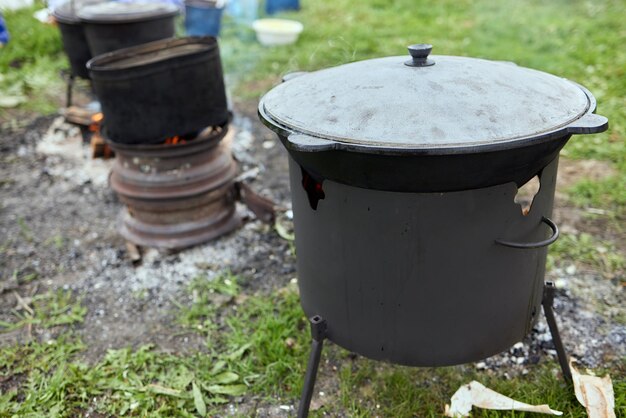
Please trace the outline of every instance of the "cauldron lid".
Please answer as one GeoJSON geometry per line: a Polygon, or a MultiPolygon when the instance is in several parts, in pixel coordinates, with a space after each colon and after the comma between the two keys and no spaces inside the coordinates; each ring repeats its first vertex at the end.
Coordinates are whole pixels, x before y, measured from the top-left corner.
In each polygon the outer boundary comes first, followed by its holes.
{"type": "Polygon", "coordinates": [[[77,12],[77,16],[83,21],[89,23],[98,23],[111,24],[136,22],[178,15],[179,11],[178,7],[170,3],[160,2],[132,1],[130,2],[108,2],[87,6],[77,12]]]}
{"type": "Polygon", "coordinates": [[[61,23],[70,24],[79,24],[80,20],[77,16],[77,12],[84,7],[100,3],[106,0],[75,0],[74,2],[70,1],[65,2],[56,7],[53,11],[52,14],[57,21],[61,23]]]}
{"type": "Polygon", "coordinates": [[[261,100],[260,113],[263,119],[285,135],[298,134],[313,137],[314,141],[300,139],[299,150],[305,150],[308,142],[318,147],[325,140],[349,151],[372,150],[420,150],[426,153],[441,154],[512,148],[542,138],[604,131],[607,127],[606,118],[591,114],[595,108],[595,99],[586,89],[565,79],[547,73],[518,66],[512,63],[456,56],[427,56],[433,46],[421,44],[408,47],[413,57],[401,56],[360,61],[293,77],[268,92],[261,100]]]}

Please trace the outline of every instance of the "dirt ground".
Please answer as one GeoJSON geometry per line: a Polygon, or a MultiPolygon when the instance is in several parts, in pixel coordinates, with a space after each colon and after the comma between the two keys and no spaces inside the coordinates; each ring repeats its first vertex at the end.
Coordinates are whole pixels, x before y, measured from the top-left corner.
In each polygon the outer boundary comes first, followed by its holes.
{"type": "MultiPolygon", "coordinates": [[[[247,292],[270,292],[285,285],[296,276],[295,261],[288,242],[278,236],[274,229],[254,219],[243,207],[238,208],[249,218],[243,227],[213,242],[176,253],[165,253],[154,250],[144,251],[142,263],[134,266],[126,254],[125,243],[115,230],[121,205],[107,184],[107,165],[102,162],[92,163],[79,153],[42,148],[42,139],[54,134],[49,128],[54,125],[60,138],[78,134],[59,122],[57,115],[37,118],[24,127],[0,132],[0,320],[6,320],[16,303],[15,293],[27,297],[47,289],[63,288],[74,290],[90,310],[79,332],[88,348],[82,355],[89,361],[97,360],[107,349],[155,343],[161,350],[183,352],[200,348],[203,342],[192,334],[184,335],[173,321],[174,303],[186,303],[184,289],[187,283],[199,274],[212,275],[224,267],[241,276],[247,292]]],[[[624,313],[624,292],[620,281],[603,278],[598,272],[572,267],[550,272],[548,278],[558,283],[556,309],[564,341],[570,353],[588,366],[599,367],[626,355],[626,326],[617,319],[624,313]]],[[[286,210],[290,208],[286,153],[276,137],[258,122],[255,102],[236,103],[234,125],[238,131],[233,140],[234,151],[243,171],[259,169],[250,185],[261,194],[269,197],[286,210]]],[[[533,357],[546,352],[553,355],[549,345],[550,335],[542,319],[533,332],[522,345],[477,364],[478,368],[514,369],[533,363],[533,357]]],[[[564,232],[588,232],[601,239],[611,239],[623,246],[624,240],[616,240],[617,232],[607,227],[602,217],[593,219],[585,215],[585,211],[568,205],[561,191],[557,196],[555,219],[564,232]]],[[[586,176],[606,176],[613,170],[605,163],[562,160],[558,190],[586,176]]],[[[0,344],[45,337],[28,335],[25,329],[12,333],[0,334],[0,344]]],[[[247,405],[261,416],[285,415],[288,409],[275,406],[257,406],[247,405]]],[[[322,365],[322,374],[332,376],[331,365],[322,365]]],[[[319,390],[337,385],[331,378],[319,390]]]]}
{"type": "MultiPolygon", "coordinates": [[[[153,342],[166,350],[179,351],[194,348],[186,336],[172,336],[177,331],[171,322],[172,300],[178,298],[185,285],[194,277],[227,268],[246,279],[244,285],[257,290],[282,286],[295,276],[295,266],[287,242],[274,233],[271,227],[251,219],[240,229],[214,242],[177,253],[169,253],[147,248],[140,266],[134,266],[127,257],[125,243],[116,230],[121,205],[107,184],[107,164],[96,160],[97,169],[90,167],[95,163],[66,149],[52,150],[65,155],[50,155],[50,147],[45,147],[42,155],[41,138],[49,134],[50,125],[56,125],[60,136],[79,136],[78,131],[59,124],[58,117],[44,117],[36,120],[24,130],[8,135],[2,135],[2,212],[0,221],[5,249],[2,254],[2,312],[6,314],[15,304],[13,290],[25,297],[44,288],[60,288],[71,289],[81,296],[89,311],[82,332],[89,349],[85,355],[90,359],[99,356],[109,348],[153,342]],[[29,283],[21,283],[21,278],[34,273],[39,278],[29,283]]],[[[235,144],[234,149],[239,158],[242,172],[256,167],[258,174],[249,184],[283,208],[289,205],[287,178],[281,174],[286,172],[286,157],[276,138],[242,113],[234,122],[240,127],[235,139],[236,144],[252,145],[252,152],[235,144]],[[257,129],[252,136],[251,128],[257,129]]],[[[239,207],[244,216],[253,217],[244,207],[239,207]]],[[[3,335],[4,339],[21,337],[3,335]]]]}

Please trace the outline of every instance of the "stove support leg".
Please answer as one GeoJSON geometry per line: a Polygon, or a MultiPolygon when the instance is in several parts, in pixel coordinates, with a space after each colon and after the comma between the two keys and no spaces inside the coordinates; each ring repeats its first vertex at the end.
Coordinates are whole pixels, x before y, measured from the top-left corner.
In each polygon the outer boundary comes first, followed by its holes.
{"type": "Polygon", "coordinates": [[[66,107],[68,107],[69,108],[72,104],[72,99],[73,87],[75,79],[75,75],[70,75],[68,79],[66,97],[66,107]]]}
{"type": "Polygon", "coordinates": [[[308,416],[310,404],[313,393],[315,383],[319,364],[324,341],[326,337],[326,322],[321,316],[317,315],[309,319],[310,323],[312,339],[311,351],[307,367],[303,389],[297,416],[299,418],[305,418],[308,416]]]}
{"type": "Polygon", "coordinates": [[[553,282],[546,282],[544,286],[543,298],[542,303],[544,312],[557,353],[560,366],[561,367],[564,379],[570,384],[572,380],[572,375],[568,360],[568,357],[562,342],[554,314],[553,307],[554,297],[556,288],[553,282]]]}

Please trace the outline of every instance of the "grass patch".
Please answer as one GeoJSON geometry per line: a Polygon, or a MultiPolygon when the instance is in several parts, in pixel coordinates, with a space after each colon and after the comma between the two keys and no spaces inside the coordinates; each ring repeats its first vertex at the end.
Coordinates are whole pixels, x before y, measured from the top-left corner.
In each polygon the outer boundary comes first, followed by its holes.
{"type": "Polygon", "coordinates": [[[0,410],[8,416],[68,416],[66,405],[78,402],[84,397],[80,387],[81,371],[67,362],[76,353],[85,348],[80,341],[63,335],[57,339],[42,343],[33,342],[28,344],[2,348],[0,352],[0,374],[3,378],[2,393],[0,397],[0,410]]]}
{"type": "Polygon", "coordinates": [[[295,286],[291,285],[268,296],[253,295],[249,296],[242,295],[238,278],[228,271],[213,278],[199,277],[192,281],[188,289],[192,302],[190,306],[185,307],[181,306],[178,314],[179,322],[187,328],[207,336],[207,345],[209,349],[233,352],[244,350],[249,354],[235,365],[235,371],[249,383],[253,392],[272,398],[279,397],[291,397],[300,392],[309,346],[308,324],[300,307],[298,294],[295,286]],[[229,311],[221,319],[221,325],[217,321],[220,309],[229,311]]]}
{"type": "Polygon", "coordinates": [[[255,377],[252,388],[254,392],[271,399],[280,398],[293,398],[299,396],[310,344],[308,324],[300,306],[298,293],[292,288],[284,288],[268,296],[254,296],[245,301],[234,314],[226,319],[228,329],[223,339],[227,347],[235,347],[249,343],[250,355],[244,358],[237,366],[241,374],[255,377]]]}
{"type": "Polygon", "coordinates": [[[189,306],[180,306],[178,320],[181,325],[207,336],[207,351],[184,356],[160,352],[151,346],[110,350],[102,360],[90,365],[77,361],[75,356],[86,347],[67,327],[83,321],[87,309],[73,299],[70,292],[54,292],[32,298],[30,313],[14,312],[14,321],[1,323],[4,332],[30,325],[37,328],[61,327],[56,339],[0,348],[0,411],[17,416],[48,416],[71,417],[90,411],[113,416],[205,416],[215,411],[232,397],[254,392],[270,398],[277,395],[293,399],[299,392],[303,370],[308,352],[308,333],[303,330],[305,321],[299,306],[297,293],[293,289],[283,291],[272,297],[255,296],[242,299],[239,305],[232,304],[240,292],[236,277],[226,271],[210,280],[206,278],[196,278],[188,288],[192,302],[189,306]],[[227,325],[220,326],[216,320],[220,309],[227,325]]]}
{"type": "Polygon", "coordinates": [[[618,175],[598,181],[594,181],[586,179],[581,181],[572,187],[568,192],[571,201],[576,205],[582,207],[606,208],[613,211],[619,216],[623,216],[626,206],[626,169],[621,169],[618,175]]]}
{"type": "Polygon", "coordinates": [[[215,278],[210,278],[203,276],[196,277],[189,285],[187,289],[191,299],[191,305],[183,305],[176,302],[179,309],[177,315],[179,323],[183,326],[194,331],[204,334],[211,338],[218,328],[218,324],[215,321],[218,309],[232,300],[239,292],[238,278],[227,271],[219,274],[215,278]]]}
{"type": "Polygon", "coordinates": [[[43,328],[51,328],[56,326],[71,325],[82,322],[87,311],[85,307],[81,305],[79,301],[74,300],[70,291],[57,291],[35,296],[32,301],[28,298],[23,300],[21,311],[14,309],[12,313],[15,319],[13,322],[0,321],[0,332],[5,332],[17,329],[26,326],[35,326],[43,328]]]}
{"type": "MultiPolygon", "coordinates": [[[[229,397],[243,395],[249,387],[242,376],[232,370],[248,354],[249,344],[220,351],[211,346],[209,352],[183,356],[160,352],[151,346],[144,346],[134,350],[127,348],[109,351],[101,361],[88,365],[74,359],[85,347],[67,326],[82,322],[87,309],[72,297],[71,292],[57,291],[34,297],[27,313],[14,312],[15,321],[0,323],[4,332],[27,326],[38,328],[57,328],[58,336],[54,339],[0,348],[0,416],[44,416],[73,417],[89,411],[115,416],[205,416],[212,406],[227,402],[229,397]]],[[[192,307],[197,309],[182,316],[181,322],[193,323],[193,319],[205,321],[195,305],[205,303],[201,297],[192,307]]],[[[226,274],[209,289],[234,293],[226,274]]]]}
{"type": "MultiPolygon", "coordinates": [[[[207,406],[226,402],[228,397],[243,394],[247,389],[238,375],[228,370],[228,362],[217,357],[201,353],[185,357],[154,351],[150,345],[136,349],[109,350],[103,360],[93,366],[72,360],[85,346],[77,339],[64,336],[58,340],[47,343],[32,343],[3,349],[0,358],[0,373],[6,380],[9,376],[17,385],[4,390],[0,400],[0,410],[21,416],[50,416],[73,417],[80,411],[93,411],[114,416],[173,416],[190,417],[207,410],[207,406]]],[[[235,363],[243,353],[230,353],[223,358],[235,363]]]]}
{"type": "Polygon", "coordinates": [[[233,365],[233,370],[249,384],[251,391],[269,399],[282,398],[292,398],[300,393],[309,346],[308,325],[299,304],[299,297],[294,285],[281,289],[269,296],[246,296],[241,294],[237,277],[227,272],[210,279],[201,277],[195,279],[189,287],[193,303],[187,307],[182,307],[178,315],[180,323],[189,329],[207,336],[207,345],[209,350],[235,353],[242,352],[248,353],[240,361],[233,365]],[[221,323],[217,323],[220,308],[222,312],[221,323]]]}
{"type": "MultiPolygon", "coordinates": [[[[557,374],[558,364],[549,362],[531,367],[527,375],[510,380],[493,374],[479,372],[468,366],[440,368],[412,368],[382,364],[363,358],[343,365],[340,371],[341,387],[340,399],[342,404],[347,410],[346,415],[354,417],[386,416],[401,417],[438,417],[443,416],[444,405],[450,402],[450,397],[462,385],[474,380],[479,381],[489,388],[518,400],[533,404],[548,404],[554,409],[563,411],[565,417],[585,417],[586,413],[583,407],[579,405],[574,395],[573,389],[564,383],[557,374]]],[[[489,411],[473,409],[472,417],[535,417],[537,414],[489,411]]],[[[624,373],[620,372],[617,376],[613,374],[617,411],[626,407],[624,397],[617,392],[625,387],[624,373]]],[[[334,408],[329,405],[331,415],[334,408]]]]}
{"type": "Polygon", "coordinates": [[[577,264],[591,268],[601,273],[608,278],[616,277],[623,274],[626,267],[626,258],[621,254],[618,251],[612,243],[598,240],[591,235],[586,233],[582,233],[577,235],[571,234],[564,234],[549,248],[548,268],[561,267],[571,264],[577,264]]]}
{"type": "MultiPolygon", "coordinates": [[[[180,416],[181,417],[229,415],[228,408],[220,405],[242,395],[263,397],[270,404],[297,403],[309,352],[309,327],[299,304],[299,298],[295,286],[291,285],[272,294],[243,297],[237,277],[228,272],[209,278],[196,278],[188,288],[193,303],[179,310],[179,322],[203,335],[209,335],[206,351],[184,356],[160,352],[152,346],[111,350],[102,359],[91,365],[76,360],[76,357],[86,347],[67,326],[81,321],[85,313],[77,308],[69,293],[51,293],[33,303],[33,318],[51,317],[49,321],[32,321],[35,327],[61,326],[62,330],[53,340],[0,348],[0,416],[39,416],[73,417],[86,414],[103,414],[107,416],[180,416]],[[215,322],[208,330],[195,325],[204,325],[209,317],[215,322]],[[215,294],[230,298],[224,303],[216,303],[215,294]],[[67,320],[68,312],[83,312],[67,320]]],[[[321,410],[313,411],[312,416],[332,416],[370,417],[371,416],[422,417],[441,416],[444,406],[459,386],[474,379],[499,392],[530,403],[549,403],[553,408],[565,411],[567,417],[585,417],[584,410],[576,403],[572,390],[557,377],[558,363],[550,361],[529,368],[529,374],[512,380],[491,373],[479,372],[470,366],[417,369],[376,362],[362,358],[351,359],[347,351],[329,343],[323,353],[322,367],[327,370],[319,379],[335,379],[338,390],[334,393],[326,393],[330,400],[321,410]],[[334,375],[328,370],[334,363],[339,371],[334,375]]],[[[626,408],[625,364],[613,371],[617,412],[626,408]]],[[[501,416],[530,417],[531,415],[477,411],[472,416],[501,417],[501,416]]]]}
{"type": "MultiPolygon", "coordinates": [[[[50,113],[56,110],[56,105],[64,88],[63,82],[60,76],[60,70],[68,67],[67,61],[63,53],[59,31],[55,26],[41,23],[32,17],[34,12],[44,7],[43,3],[36,3],[33,7],[3,12],[11,37],[10,42],[0,50],[0,93],[5,99],[10,96],[19,102],[23,102],[20,107],[26,110],[42,113],[50,113]]],[[[7,110],[0,108],[0,117],[7,116],[7,110]]]]}

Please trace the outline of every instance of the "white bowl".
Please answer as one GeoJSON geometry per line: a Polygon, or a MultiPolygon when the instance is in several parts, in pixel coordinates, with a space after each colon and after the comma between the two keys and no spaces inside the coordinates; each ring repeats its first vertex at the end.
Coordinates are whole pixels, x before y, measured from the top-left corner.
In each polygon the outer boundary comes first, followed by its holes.
{"type": "Polygon", "coordinates": [[[260,19],[254,21],[252,26],[256,33],[257,40],[263,45],[267,46],[292,44],[295,43],[303,29],[302,23],[293,20],[281,19],[260,19]]]}

